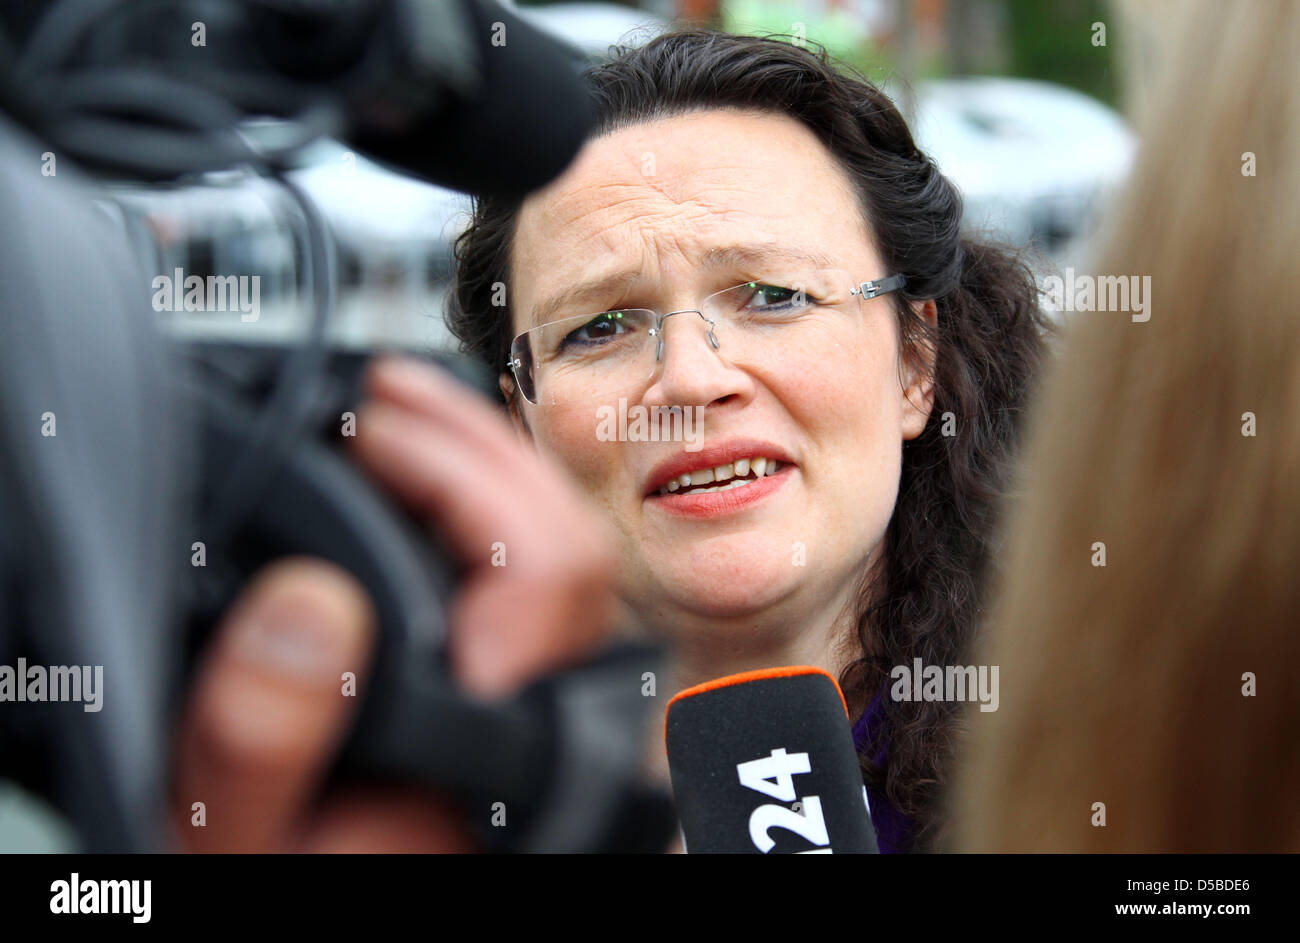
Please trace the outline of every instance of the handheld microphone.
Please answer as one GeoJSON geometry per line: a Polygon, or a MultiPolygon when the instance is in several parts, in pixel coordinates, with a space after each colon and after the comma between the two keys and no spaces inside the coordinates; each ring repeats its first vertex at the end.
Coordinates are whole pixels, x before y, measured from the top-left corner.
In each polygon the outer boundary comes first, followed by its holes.
{"type": "Polygon", "coordinates": [[[665,734],[672,788],[688,853],[874,853],[878,851],[843,696],[833,677],[821,669],[806,666],[773,668],[732,675],[684,690],[668,704],[665,734]]]}

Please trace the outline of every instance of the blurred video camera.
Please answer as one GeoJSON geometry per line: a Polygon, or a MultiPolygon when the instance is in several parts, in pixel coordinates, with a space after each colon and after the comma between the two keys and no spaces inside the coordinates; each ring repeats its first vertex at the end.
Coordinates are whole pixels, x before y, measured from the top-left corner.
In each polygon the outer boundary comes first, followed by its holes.
{"type": "Polygon", "coordinates": [[[114,683],[109,709],[92,713],[54,703],[0,704],[0,773],[49,798],[67,815],[89,851],[162,849],[168,725],[196,652],[251,574],[270,560],[297,553],[326,558],[355,573],[374,599],[381,629],[372,672],[335,776],[425,783],[475,809],[506,801],[511,828],[469,820],[488,850],[662,851],[673,826],[670,799],[640,782],[641,675],[657,665],[656,647],[622,642],[589,662],[537,682],[509,704],[485,705],[458,691],[447,668],[445,611],[457,574],[425,532],[365,479],[339,448],[370,352],[395,345],[418,351],[486,394],[496,381],[457,356],[437,352],[437,283],[449,270],[447,250],[416,216],[394,221],[403,253],[385,257],[329,209],[330,192],[372,159],[450,191],[527,193],[559,174],[579,148],[592,120],[575,56],[491,0],[66,0],[13,4],[0,19],[0,157],[0,216],[6,219],[0,269],[0,664],[99,665],[114,683]],[[313,169],[332,162],[348,176],[313,178],[313,169]],[[408,320],[391,321],[396,296],[408,320]]]}

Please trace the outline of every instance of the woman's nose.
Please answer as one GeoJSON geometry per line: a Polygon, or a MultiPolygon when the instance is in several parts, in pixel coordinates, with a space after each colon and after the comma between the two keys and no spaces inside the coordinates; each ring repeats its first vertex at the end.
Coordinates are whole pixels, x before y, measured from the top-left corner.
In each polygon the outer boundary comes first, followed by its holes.
{"type": "Polygon", "coordinates": [[[646,402],[653,405],[706,405],[726,396],[744,392],[749,382],[747,375],[726,359],[726,340],[698,309],[672,312],[663,319],[658,340],[658,358],[650,387],[646,394],[646,402]]]}
{"type": "Polygon", "coordinates": [[[707,337],[710,346],[716,349],[720,346],[715,331],[716,323],[701,311],[697,309],[682,309],[663,315],[659,323],[658,332],[658,343],[656,349],[656,361],[662,361],[666,350],[665,339],[665,331],[669,318],[680,315],[696,315],[706,323],[707,337]]]}

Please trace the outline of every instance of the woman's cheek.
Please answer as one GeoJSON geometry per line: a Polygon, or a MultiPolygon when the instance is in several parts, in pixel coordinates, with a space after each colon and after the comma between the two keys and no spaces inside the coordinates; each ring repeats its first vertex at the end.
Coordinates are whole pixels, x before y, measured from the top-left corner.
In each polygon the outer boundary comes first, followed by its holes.
{"type": "Polygon", "coordinates": [[[632,484],[625,468],[628,457],[625,451],[630,444],[616,441],[603,441],[596,435],[597,419],[594,408],[571,407],[566,409],[550,408],[545,422],[534,427],[534,436],[540,450],[567,471],[580,491],[617,526],[632,484]]]}
{"type": "Polygon", "coordinates": [[[819,521],[833,521],[838,540],[828,534],[826,538],[856,546],[840,550],[850,556],[882,535],[894,510],[902,464],[901,411],[898,392],[891,395],[889,382],[881,377],[888,369],[888,360],[866,356],[857,358],[852,367],[824,373],[815,380],[808,380],[786,400],[808,444],[805,476],[819,521]]]}

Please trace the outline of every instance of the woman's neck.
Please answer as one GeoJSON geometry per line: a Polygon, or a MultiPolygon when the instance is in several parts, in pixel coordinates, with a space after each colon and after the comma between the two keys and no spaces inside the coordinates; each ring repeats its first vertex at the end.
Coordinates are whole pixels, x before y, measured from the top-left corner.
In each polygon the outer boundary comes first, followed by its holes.
{"type": "MultiPolygon", "coordinates": [[[[838,681],[843,670],[858,657],[857,625],[851,607],[844,606],[837,618],[825,614],[816,622],[809,622],[798,632],[768,633],[757,631],[746,634],[747,644],[736,644],[737,632],[734,626],[719,627],[717,631],[702,631],[675,645],[670,661],[656,685],[662,709],[680,691],[724,676],[770,667],[803,665],[822,668],[838,681]],[[753,644],[759,638],[774,639],[766,644],[753,644]]],[[[657,714],[647,746],[646,763],[649,773],[657,780],[668,783],[668,767],[663,741],[663,714],[657,714]]],[[[850,702],[849,708],[855,718],[864,705],[850,702]]]]}

